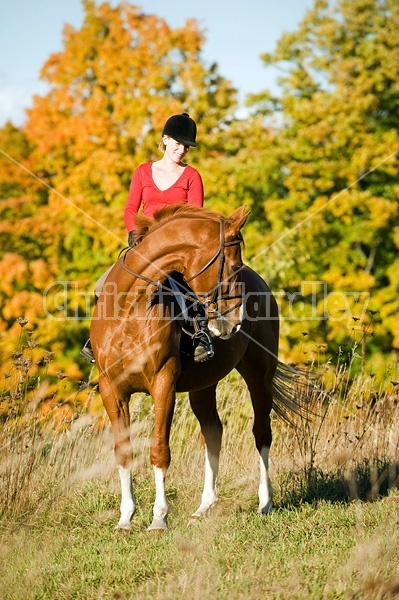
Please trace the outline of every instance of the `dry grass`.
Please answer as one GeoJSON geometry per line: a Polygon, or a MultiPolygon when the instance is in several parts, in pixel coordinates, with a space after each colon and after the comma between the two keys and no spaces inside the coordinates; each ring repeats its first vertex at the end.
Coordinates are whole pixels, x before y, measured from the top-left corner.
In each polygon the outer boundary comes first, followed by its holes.
{"type": "MultiPolygon", "coordinates": [[[[372,378],[357,378],[349,384],[347,372],[342,368],[329,377],[329,398],[310,385],[312,411],[296,417],[296,428],[274,418],[271,464],[276,510],[267,520],[257,515],[258,458],[252,436],[252,408],[245,384],[234,373],[218,387],[218,404],[224,428],[219,487],[220,502],[209,519],[192,525],[189,516],[199,503],[203,476],[203,453],[199,439],[199,428],[185,394],[178,397],[172,432],[172,462],[166,488],[171,509],[169,521],[171,533],[157,538],[146,533],[154,498],[154,486],[148,458],[153,419],[151,398],[137,393],[131,403],[135,487],[139,504],[132,535],[114,537],[113,528],[116,522],[120,498],[109,427],[102,428],[102,417],[92,408],[99,402],[95,390],[89,381],[74,411],[55,404],[44,414],[42,408],[47,391],[43,378],[29,394],[29,403],[8,395],[7,402],[16,406],[3,421],[0,436],[0,596],[7,599],[46,598],[204,598],[392,598],[398,596],[399,499],[398,490],[399,402],[395,390],[375,390],[372,378]]],[[[20,391],[23,387],[23,376],[15,378],[20,391]]]]}
{"type": "MultiPolygon", "coordinates": [[[[320,393],[323,383],[322,378],[302,383],[300,393],[303,399],[300,415],[293,415],[294,427],[273,417],[273,442],[271,458],[278,503],[282,506],[315,499],[321,494],[335,494],[337,500],[352,499],[372,500],[398,485],[399,427],[399,394],[394,390],[374,389],[372,377],[356,378],[348,385],[348,374],[342,366],[329,381],[328,393],[320,393]]],[[[0,514],[12,516],[30,513],[30,503],[39,505],[42,495],[48,497],[48,481],[52,481],[51,490],[58,495],[60,486],[66,485],[68,490],[75,480],[107,476],[113,471],[112,442],[104,413],[92,409],[99,404],[97,389],[90,381],[80,388],[85,390],[85,401],[81,399],[74,413],[69,403],[67,409],[54,402],[51,409],[43,413],[42,409],[47,390],[46,382],[41,379],[34,390],[25,395],[25,404],[17,391],[22,388],[26,370],[19,357],[13,392],[6,394],[9,413],[4,419],[0,437],[2,452],[0,464],[1,485],[0,492],[0,514]],[[28,484],[36,499],[25,493],[28,484]]],[[[218,408],[225,428],[221,461],[221,474],[224,479],[247,489],[249,472],[253,491],[257,486],[258,460],[252,437],[252,407],[245,383],[234,372],[220,384],[218,390],[218,408]]],[[[177,401],[171,440],[173,463],[183,475],[194,464],[202,464],[203,459],[198,424],[190,409],[186,395],[180,394],[177,401]]],[[[148,457],[153,418],[152,399],[144,394],[136,394],[131,401],[132,441],[135,455],[134,470],[135,477],[147,476],[149,469],[148,457]]]]}

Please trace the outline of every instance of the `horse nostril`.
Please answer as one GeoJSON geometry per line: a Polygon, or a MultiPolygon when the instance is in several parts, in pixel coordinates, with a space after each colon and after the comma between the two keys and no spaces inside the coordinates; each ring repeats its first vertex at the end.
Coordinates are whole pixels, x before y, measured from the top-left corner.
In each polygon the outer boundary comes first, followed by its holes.
{"type": "Polygon", "coordinates": [[[241,325],[240,323],[235,325],[234,325],[232,329],[232,335],[234,335],[241,329],[241,325]]]}

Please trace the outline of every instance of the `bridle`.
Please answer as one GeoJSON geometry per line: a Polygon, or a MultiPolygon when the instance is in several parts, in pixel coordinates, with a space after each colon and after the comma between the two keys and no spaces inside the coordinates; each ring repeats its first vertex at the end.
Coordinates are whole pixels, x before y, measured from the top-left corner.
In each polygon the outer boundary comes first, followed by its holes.
{"type": "MultiPolygon", "coordinates": [[[[219,300],[228,300],[238,298],[242,299],[242,294],[221,294],[222,279],[225,260],[225,248],[241,244],[242,240],[241,234],[237,238],[226,243],[225,238],[225,220],[221,218],[220,225],[220,235],[219,248],[211,259],[195,274],[188,279],[183,280],[188,284],[202,274],[219,259],[217,281],[212,290],[206,293],[200,295],[206,298],[211,298],[204,301],[198,298],[194,291],[190,294],[178,293],[187,300],[192,301],[194,296],[196,301],[203,306],[205,310],[209,311],[211,306],[216,306],[211,312],[217,312],[217,304],[219,300]]],[[[125,270],[133,276],[145,282],[165,291],[176,293],[176,291],[159,281],[154,280],[134,271],[127,266],[125,260],[130,247],[122,258],[122,265],[125,270]]],[[[218,313],[222,315],[226,313],[218,313]]]]}
{"type": "Polygon", "coordinates": [[[215,254],[201,270],[185,282],[188,284],[204,272],[219,258],[219,264],[218,269],[217,282],[212,291],[206,294],[201,294],[208,298],[210,295],[210,299],[206,301],[200,301],[206,310],[210,310],[210,306],[214,305],[215,309],[211,312],[217,312],[217,304],[218,300],[228,300],[242,297],[241,294],[232,295],[230,294],[221,294],[221,288],[225,258],[224,252],[226,247],[229,247],[241,244],[242,240],[241,236],[229,242],[225,242],[225,221],[223,218],[220,222],[220,239],[219,248],[215,254]]]}

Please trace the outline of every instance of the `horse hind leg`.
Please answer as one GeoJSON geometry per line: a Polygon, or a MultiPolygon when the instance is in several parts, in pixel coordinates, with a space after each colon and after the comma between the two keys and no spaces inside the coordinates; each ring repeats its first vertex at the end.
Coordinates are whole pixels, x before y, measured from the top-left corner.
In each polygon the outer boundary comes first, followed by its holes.
{"type": "Polygon", "coordinates": [[[110,420],[114,439],[114,451],[121,484],[121,492],[120,519],[114,530],[132,530],[132,525],[131,520],[136,508],[136,503],[133,490],[132,476],[131,471],[133,459],[133,452],[130,440],[130,423],[128,398],[120,398],[114,387],[106,375],[101,374],[99,380],[100,391],[103,403],[110,420]]]}
{"type": "Polygon", "coordinates": [[[219,459],[222,437],[222,425],[217,411],[216,402],[216,385],[203,390],[189,393],[190,403],[193,411],[199,422],[201,429],[202,442],[205,448],[205,475],[203,491],[199,508],[193,513],[192,517],[199,518],[207,515],[214,504],[218,501],[217,488],[217,482],[219,467],[219,459]]]}
{"type": "Polygon", "coordinates": [[[251,398],[254,410],[254,419],[253,432],[257,449],[260,456],[260,476],[258,492],[259,502],[258,513],[267,514],[271,512],[273,508],[272,500],[273,496],[273,490],[269,473],[269,454],[272,441],[272,435],[270,418],[270,414],[272,406],[272,386],[264,383],[260,387],[254,386],[250,387],[251,398]]]}
{"type": "Polygon", "coordinates": [[[273,490],[269,474],[269,456],[270,446],[262,446],[260,453],[260,479],[258,492],[259,502],[258,512],[262,514],[269,514],[273,509],[272,499],[273,497],[273,490]]]}
{"type": "Polygon", "coordinates": [[[264,369],[243,369],[242,366],[239,370],[246,382],[250,393],[254,414],[253,434],[260,459],[260,477],[258,491],[259,502],[258,513],[267,514],[271,512],[273,508],[272,500],[273,498],[273,490],[269,473],[269,454],[272,441],[272,436],[270,416],[273,400],[272,382],[264,374],[264,369]]]}

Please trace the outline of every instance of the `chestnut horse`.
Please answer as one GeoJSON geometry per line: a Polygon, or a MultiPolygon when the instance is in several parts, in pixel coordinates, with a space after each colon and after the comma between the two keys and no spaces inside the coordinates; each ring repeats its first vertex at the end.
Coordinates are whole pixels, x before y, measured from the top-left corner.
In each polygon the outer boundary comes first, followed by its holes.
{"type": "Polygon", "coordinates": [[[177,205],[163,209],[151,220],[143,216],[137,218],[142,240],[118,260],[108,276],[93,315],[90,337],[99,373],[100,393],[112,426],[115,445],[115,455],[121,482],[120,519],[116,529],[130,529],[132,516],[136,508],[131,472],[133,453],[130,437],[129,400],[133,392],[148,392],[154,401],[154,430],[150,453],[155,479],[156,492],[151,529],[166,529],[167,503],[165,493],[165,477],[170,461],[169,437],[177,392],[187,391],[192,409],[199,422],[205,450],[205,478],[201,502],[193,517],[205,516],[217,499],[216,489],[222,434],[222,426],[216,407],[216,386],[235,367],[248,385],[254,412],[253,434],[260,459],[259,512],[268,513],[272,508],[272,489],[269,477],[269,451],[272,440],[270,414],[272,407],[281,412],[294,408],[276,383],[279,324],[277,304],[266,283],[251,269],[241,262],[241,230],[249,214],[242,206],[228,218],[205,209],[177,205]],[[190,286],[190,291],[179,293],[198,303],[207,314],[214,339],[215,356],[211,361],[194,363],[189,330],[176,315],[176,302],[170,293],[171,282],[176,275],[190,286]]]}

